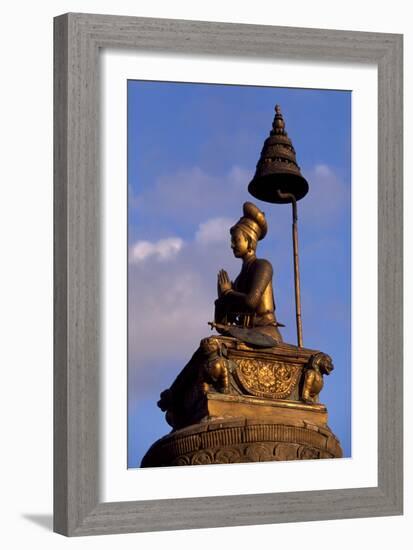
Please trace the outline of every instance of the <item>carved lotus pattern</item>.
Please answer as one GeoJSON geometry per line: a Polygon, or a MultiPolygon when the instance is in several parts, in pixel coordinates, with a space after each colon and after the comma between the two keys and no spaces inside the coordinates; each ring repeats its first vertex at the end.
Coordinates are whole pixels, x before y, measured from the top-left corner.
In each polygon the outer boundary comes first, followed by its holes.
{"type": "Polygon", "coordinates": [[[298,365],[289,365],[279,362],[269,362],[261,360],[236,359],[237,368],[235,370],[235,374],[241,386],[248,393],[260,397],[283,399],[289,396],[297,385],[302,368],[298,365]]]}

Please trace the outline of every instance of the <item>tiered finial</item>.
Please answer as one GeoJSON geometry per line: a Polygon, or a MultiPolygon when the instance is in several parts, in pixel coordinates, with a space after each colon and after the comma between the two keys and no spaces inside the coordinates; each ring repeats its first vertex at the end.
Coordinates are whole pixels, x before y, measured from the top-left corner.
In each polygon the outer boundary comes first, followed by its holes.
{"type": "Polygon", "coordinates": [[[256,169],[255,175],[248,188],[249,192],[255,197],[266,202],[277,203],[284,203],[291,200],[280,196],[279,191],[283,194],[288,193],[293,195],[297,201],[302,198],[308,193],[308,184],[302,175],[296,160],[296,154],[290,138],[285,130],[285,123],[278,103],[275,107],[275,115],[270,135],[265,141],[256,169]]]}
{"type": "Polygon", "coordinates": [[[275,110],[276,114],[274,118],[273,125],[273,129],[270,134],[271,135],[279,134],[286,135],[287,135],[285,131],[285,123],[282,115],[281,112],[280,106],[278,104],[275,106],[275,110]]]}

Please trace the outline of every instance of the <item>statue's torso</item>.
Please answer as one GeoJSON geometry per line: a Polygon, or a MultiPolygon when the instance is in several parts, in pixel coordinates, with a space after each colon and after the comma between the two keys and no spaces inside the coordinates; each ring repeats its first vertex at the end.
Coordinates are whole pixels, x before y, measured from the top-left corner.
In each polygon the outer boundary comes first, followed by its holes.
{"type": "Polygon", "coordinates": [[[215,305],[215,323],[231,324],[258,331],[269,336],[277,342],[282,342],[282,337],[278,329],[275,313],[275,305],[272,280],[273,272],[272,266],[267,260],[254,258],[244,263],[241,271],[233,283],[231,289],[216,300],[215,305]]]}
{"type": "MultiPolygon", "coordinates": [[[[254,277],[258,268],[268,270],[272,274],[272,269],[271,265],[268,261],[255,258],[252,262],[244,265],[240,273],[235,280],[233,284],[234,290],[247,294],[255,289],[252,288],[253,285],[254,277]]],[[[273,293],[272,276],[271,276],[259,300],[255,313],[256,317],[268,316],[268,314],[274,314],[275,304],[273,293]]]]}

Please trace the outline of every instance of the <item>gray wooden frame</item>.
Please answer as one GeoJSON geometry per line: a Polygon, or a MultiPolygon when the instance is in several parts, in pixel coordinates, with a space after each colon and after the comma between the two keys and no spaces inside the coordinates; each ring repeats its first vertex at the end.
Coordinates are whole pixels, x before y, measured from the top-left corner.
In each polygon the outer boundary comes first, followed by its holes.
{"type": "Polygon", "coordinates": [[[55,277],[54,406],[54,528],[56,532],[69,536],[259,524],[402,514],[403,497],[402,396],[402,35],[281,27],[83,14],[67,14],[55,18],[54,92],[55,130],[54,159],[54,271],[55,277]],[[104,47],[142,49],[149,51],[236,56],[341,61],[376,64],[378,68],[378,160],[378,226],[379,319],[378,324],[378,487],[303,492],[278,493],[131,502],[101,502],[99,494],[99,368],[100,330],[99,307],[100,230],[99,147],[99,50],[104,47]]]}

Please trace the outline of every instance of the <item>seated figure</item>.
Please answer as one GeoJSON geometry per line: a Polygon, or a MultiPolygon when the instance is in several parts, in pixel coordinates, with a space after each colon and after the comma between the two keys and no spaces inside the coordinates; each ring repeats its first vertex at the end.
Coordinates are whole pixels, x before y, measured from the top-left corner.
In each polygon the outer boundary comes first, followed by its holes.
{"type": "Polygon", "coordinates": [[[218,274],[218,297],[215,303],[215,316],[213,326],[221,334],[234,336],[246,342],[261,345],[275,345],[283,341],[278,326],[284,326],[277,323],[275,315],[275,307],[272,283],[273,270],[270,261],[256,257],[257,242],[265,237],[268,228],[264,213],[256,206],[250,202],[245,202],[243,206],[243,215],[237,223],[230,229],[231,237],[231,246],[234,256],[242,260],[242,270],[232,283],[226,271],[220,270],[218,274]]]}

